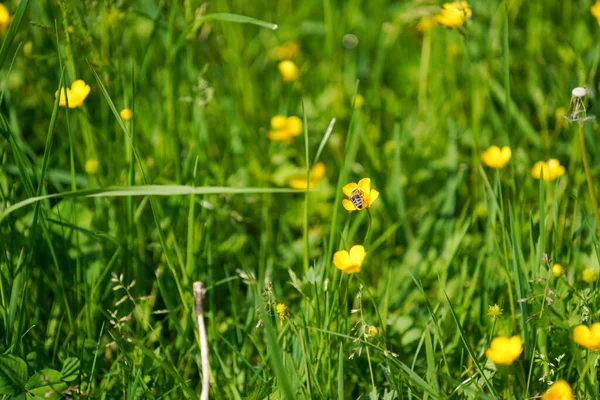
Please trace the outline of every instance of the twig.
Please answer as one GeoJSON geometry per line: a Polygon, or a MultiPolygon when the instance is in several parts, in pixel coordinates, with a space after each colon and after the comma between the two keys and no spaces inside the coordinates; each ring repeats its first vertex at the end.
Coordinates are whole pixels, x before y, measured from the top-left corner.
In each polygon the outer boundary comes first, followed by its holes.
{"type": "Polygon", "coordinates": [[[208,352],[208,342],[206,334],[206,329],[204,321],[202,302],[204,291],[203,284],[200,280],[193,283],[193,291],[195,299],[195,310],[197,317],[198,328],[199,332],[201,356],[202,370],[202,376],[203,380],[202,385],[202,390],[200,400],[208,400],[210,385],[210,370],[208,352]]]}

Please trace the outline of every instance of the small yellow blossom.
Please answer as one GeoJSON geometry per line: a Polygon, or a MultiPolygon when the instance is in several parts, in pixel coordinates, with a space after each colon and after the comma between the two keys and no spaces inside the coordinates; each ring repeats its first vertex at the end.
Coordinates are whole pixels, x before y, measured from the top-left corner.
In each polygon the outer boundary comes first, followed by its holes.
{"type": "Polygon", "coordinates": [[[280,62],[278,66],[279,71],[284,81],[289,82],[294,81],[298,79],[300,73],[298,68],[295,63],[289,60],[285,60],[280,62]]]}
{"type": "Polygon", "coordinates": [[[85,164],[85,171],[90,175],[95,175],[98,171],[99,167],[99,163],[98,160],[93,158],[94,159],[88,159],[85,164]]]}
{"type": "Polygon", "coordinates": [[[570,385],[564,380],[559,380],[554,382],[550,388],[541,396],[541,400],[575,400],[570,385]]]}
{"type": "MultiPolygon", "coordinates": [[[[316,187],[324,176],[326,171],[325,165],[321,161],[320,163],[315,164],[311,172],[310,179],[310,183],[308,186],[309,189],[316,187]]],[[[296,189],[307,189],[307,183],[306,176],[296,176],[298,177],[291,178],[288,182],[289,186],[296,189]]]]}
{"type": "Polygon", "coordinates": [[[375,326],[369,326],[368,330],[368,334],[373,337],[376,337],[378,335],[379,331],[377,327],[375,326]]]}
{"type": "Polygon", "coordinates": [[[279,317],[280,321],[280,325],[283,325],[284,321],[288,320],[291,316],[288,308],[285,304],[279,302],[276,306],[276,311],[279,317]]]}
{"type": "Polygon", "coordinates": [[[276,141],[281,141],[289,143],[293,137],[298,136],[303,130],[303,122],[299,117],[295,116],[286,117],[282,115],[277,115],[271,119],[271,126],[272,130],[268,134],[269,139],[276,141]]]}
{"type": "Polygon", "coordinates": [[[503,313],[503,311],[498,304],[494,304],[493,307],[491,304],[488,308],[488,313],[487,311],[488,316],[492,318],[492,320],[495,320],[499,318],[503,313]]]}
{"type": "Polygon", "coordinates": [[[559,277],[564,273],[564,269],[562,265],[558,264],[554,264],[552,268],[552,272],[553,276],[558,278],[559,277]]]}
{"type": "Polygon", "coordinates": [[[491,343],[490,348],[486,350],[486,354],[487,358],[491,359],[495,364],[509,366],[520,356],[523,350],[523,346],[522,341],[519,336],[508,337],[500,336],[493,339],[491,343]]]}
{"type": "Polygon", "coordinates": [[[590,329],[587,325],[580,325],[574,328],[573,333],[573,338],[576,343],[590,350],[600,350],[600,323],[593,323],[590,329]]]}
{"type": "Polygon", "coordinates": [[[336,268],[347,274],[357,273],[360,272],[366,253],[364,246],[360,245],[355,245],[349,251],[343,250],[337,251],[334,255],[333,262],[336,268]]]}
{"type": "Polygon", "coordinates": [[[120,115],[123,120],[125,121],[129,121],[132,117],[133,115],[131,109],[128,108],[124,108],[124,109],[120,111],[120,115]]]}
{"type": "Polygon", "coordinates": [[[582,280],[590,284],[594,283],[598,278],[598,271],[589,267],[588,267],[583,271],[582,276],[582,280]]]}
{"type": "Polygon", "coordinates": [[[593,16],[597,19],[599,24],[600,24],[600,1],[596,1],[596,3],[592,6],[590,10],[593,16]]]}
{"type": "Polygon", "coordinates": [[[502,147],[502,149],[495,145],[492,145],[485,151],[480,155],[482,160],[488,167],[500,169],[507,165],[512,155],[510,147],[506,146],[502,147]]]}
{"type": "Polygon", "coordinates": [[[13,19],[5,5],[2,3],[0,3],[0,29],[4,29],[8,27],[12,21],[13,19]]]}
{"type": "Polygon", "coordinates": [[[547,161],[540,161],[536,162],[532,168],[531,173],[532,177],[536,179],[540,179],[543,170],[543,177],[544,181],[552,181],[565,174],[565,168],[560,163],[557,159],[551,159],[547,161]]]}
{"type": "Polygon", "coordinates": [[[363,107],[364,103],[364,98],[362,95],[358,94],[355,96],[353,96],[352,100],[352,104],[353,104],[355,109],[360,109],[363,107]]]}
{"type": "Polygon", "coordinates": [[[348,198],[342,200],[343,207],[348,211],[361,210],[370,207],[375,202],[379,195],[379,192],[371,188],[371,182],[370,178],[363,178],[358,183],[350,183],[344,186],[342,189],[344,193],[348,198]]]}
{"type": "MultiPolygon", "coordinates": [[[[67,98],[68,98],[69,105],[68,103],[69,108],[75,108],[81,106],[91,90],[89,85],[88,85],[82,80],[77,80],[72,83],[70,88],[66,88],[66,97],[65,94],[65,88],[62,89],[59,101],[59,105],[66,108],[67,98]]],[[[55,96],[58,96],[58,92],[59,91],[55,92],[55,96]]]]}
{"type": "Polygon", "coordinates": [[[467,20],[471,18],[472,14],[472,10],[467,2],[463,0],[443,4],[442,8],[439,15],[437,17],[437,22],[440,24],[450,28],[455,28],[464,24],[467,20]]]}
{"type": "Polygon", "coordinates": [[[437,17],[423,17],[419,22],[416,27],[419,32],[427,32],[432,30],[438,23],[437,21],[437,17]]]}
{"type": "Polygon", "coordinates": [[[275,57],[276,58],[282,61],[285,60],[289,60],[293,58],[298,54],[300,50],[300,46],[298,42],[290,41],[274,48],[272,52],[275,57]]]}

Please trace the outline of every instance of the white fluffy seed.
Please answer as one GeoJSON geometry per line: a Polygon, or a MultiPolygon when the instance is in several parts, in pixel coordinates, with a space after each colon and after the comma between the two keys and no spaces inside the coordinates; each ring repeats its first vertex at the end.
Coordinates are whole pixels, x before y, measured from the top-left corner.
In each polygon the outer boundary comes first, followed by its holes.
{"type": "Polygon", "coordinates": [[[587,93],[585,88],[581,87],[577,87],[572,90],[572,95],[580,98],[586,96],[587,93]]]}

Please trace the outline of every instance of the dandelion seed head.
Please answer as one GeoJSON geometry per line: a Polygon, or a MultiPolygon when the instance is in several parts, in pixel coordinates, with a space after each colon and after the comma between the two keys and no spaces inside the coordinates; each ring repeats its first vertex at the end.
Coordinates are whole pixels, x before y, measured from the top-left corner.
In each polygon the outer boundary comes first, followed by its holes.
{"type": "Polygon", "coordinates": [[[572,90],[572,95],[575,97],[581,98],[586,96],[587,94],[587,92],[585,88],[581,87],[577,87],[572,90]]]}

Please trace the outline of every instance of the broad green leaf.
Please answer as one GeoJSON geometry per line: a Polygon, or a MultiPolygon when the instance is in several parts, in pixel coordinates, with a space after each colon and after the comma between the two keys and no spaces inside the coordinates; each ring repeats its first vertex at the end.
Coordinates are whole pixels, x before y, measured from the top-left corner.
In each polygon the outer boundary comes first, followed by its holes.
{"type": "Polygon", "coordinates": [[[22,359],[12,355],[0,355],[0,394],[16,395],[23,392],[27,381],[27,363],[22,359]]]}

